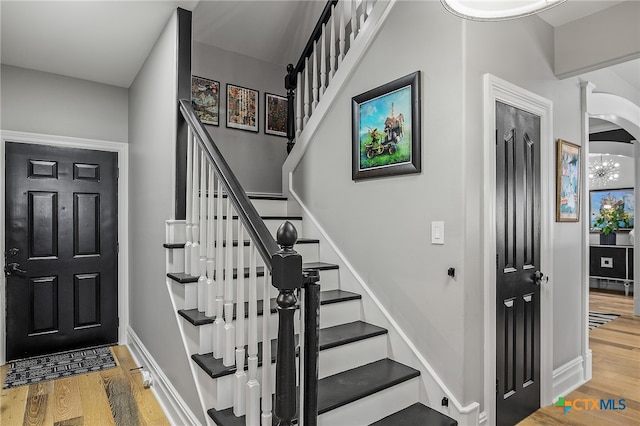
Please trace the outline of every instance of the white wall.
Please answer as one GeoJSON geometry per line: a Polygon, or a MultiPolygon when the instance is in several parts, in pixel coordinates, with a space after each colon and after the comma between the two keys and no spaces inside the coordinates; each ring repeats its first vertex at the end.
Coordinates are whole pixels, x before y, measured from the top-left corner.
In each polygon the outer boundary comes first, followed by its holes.
{"type": "Polygon", "coordinates": [[[1,80],[1,103],[0,128],[8,130],[120,142],[128,142],[128,90],[124,88],[33,70],[6,65],[2,65],[0,74],[1,80]]]}
{"type": "Polygon", "coordinates": [[[132,236],[130,250],[130,325],[145,346],[193,412],[202,415],[189,364],[189,356],[185,354],[169,295],[165,283],[165,251],[163,247],[165,231],[165,221],[174,217],[173,194],[168,188],[174,188],[175,170],[175,147],[177,115],[177,87],[176,66],[177,14],[174,13],[139,72],[130,88],[129,119],[130,166],[130,229],[132,236]]]}
{"type": "Polygon", "coordinates": [[[192,74],[220,82],[219,126],[205,125],[210,134],[244,188],[247,192],[280,193],[282,186],[281,169],[286,156],[286,138],[265,134],[265,92],[285,96],[284,79],[286,72],[284,67],[245,56],[202,43],[194,42],[193,47],[192,74]],[[226,127],[226,83],[250,88],[259,91],[259,133],[249,132],[226,127]]]}
{"type": "MultiPolygon", "coordinates": [[[[398,2],[370,49],[321,125],[293,177],[294,189],[417,347],[463,404],[482,400],[483,341],[482,238],[485,225],[483,217],[482,75],[490,73],[554,101],[553,136],[580,144],[580,90],[578,77],[559,81],[553,74],[553,28],[537,17],[497,23],[463,21],[448,14],[438,2],[398,2]],[[351,178],[351,136],[350,101],[352,97],[416,70],[422,70],[422,130],[423,172],[417,175],[353,182],[351,178]],[[430,245],[430,221],[446,221],[445,246],[430,245]],[[446,272],[449,266],[457,267],[456,280],[447,279],[446,272]]],[[[555,259],[555,270],[544,272],[552,276],[554,285],[553,369],[581,355],[580,304],[582,223],[555,223],[553,227],[555,259]]]]}

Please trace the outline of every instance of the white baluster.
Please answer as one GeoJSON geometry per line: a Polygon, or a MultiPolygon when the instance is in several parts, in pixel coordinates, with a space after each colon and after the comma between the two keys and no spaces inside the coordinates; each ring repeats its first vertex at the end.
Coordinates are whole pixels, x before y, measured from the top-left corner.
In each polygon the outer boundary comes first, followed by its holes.
{"type": "Polygon", "coordinates": [[[350,46],[352,46],[358,32],[358,16],[356,0],[351,0],[351,15],[350,19],[351,25],[350,46]]]}
{"type": "Polygon", "coordinates": [[[191,269],[192,233],[192,222],[191,224],[192,216],[191,212],[192,204],[192,177],[193,148],[195,141],[190,127],[188,128],[187,149],[187,161],[186,184],[187,187],[186,192],[186,213],[185,217],[186,229],[185,258],[185,273],[190,275],[191,269]]]}
{"type": "Polygon", "coordinates": [[[365,23],[368,16],[367,13],[367,1],[365,0],[361,0],[361,9],[360,24],[359,29],[362,30],[364,23],[365,23]]]}
{"type": "Polygon", "coordinates": [[[332,12],[330,20],[330,52],[329,57],[330,61],[329,80],[326,86],[328,86],[335,73],[336,69],[336,43],[335,22],[335,18],[336,10],[335,3],[332,7],[332,12]]]}
{"type": "Polygon", "coordinates": [[[200,242],[199,260],[199,264],[200,275],[197,286],[198,299],[197,304],[198,310],[204,312],[206,308],[206,291],[207,279],[206,275],[207,233],[207,208],[208,202],[207,179],[207,163],[205,155],[203,150],[201,157],[200,170],[200,195],[199,199],[200,215],[200,234],[199,238],[200,242]]]}
{"type": "Polygon", "coordinates": [[[262,426],[272,426],[272,422],[271,373],[272,368],[271,343],[269,330],[270,310],[270,288],[269,271],[265,267],[263,279],[263,325],[262,348],[262,411],[262,426]]]}
{"type": "Polygon", "coordinates": [[[260,384],[257,379],[258,359],[257,302],[257,287],[256,260],[257,252],[252,240],[250,246],[249,273],[249,297],[248,334],[248,372],[247,393],[246,426],[258,426],[260,423],[260,384]]]}
{"type": "Polygon", "coordinates": [[[298,137],[302,130],[302,122],[303,124],[302,118],[303,114],[302,109],[302,98],[303,100],[302,83],[303,73],[299,71],[297,78],[296,103],[296,137],[298,137]]]}
{"type": "Polygon", "coordinates": [[[192,237],[191,271],[190,274],[195,275],[199,274],[200,252],[200,246],[199,242],[200,234],[199,218],[200,194],[200,148],[198,144],[194,144],[193,171],[193,178],[192,215],[192,237]]]}
{"type": "Polygon", "coordinates": [[[311,114],[316,109],[318,102],[319,97],[318,92],[318,56],[317,58],[318,52],[318,41],[314,42],[313,57],[313,67],[312,71],[313,81],[312,79],[313,84],[312,86],[313,92],[312,101],[312,105],[311,114]]]}
{"type": "Polygon", "coordinates": [[[305,127],[309,119],[310,114],[309,107],[310,109],[309,98],[309,58],[305,58],[305,66],[304,71],[305,75],[304,82],[304,113],[303,124],[305,127]]]}
{"type": "Polygon", "coordinates": [[[216,318],[214,322],[213,332],[214,334],[214,346],[213,350],[214,358],[218,359],[223,357],[224,333],[224,274],[223,251],[223,205],[225,198],[222,191],[222,182],[218,178],[217,192],[216,221],[216,242],[215,261],[216,265],[215,278],[216,297],[215,304],[215,314],[216,318]]]}
{"type": "Polygon", "coordinates": [[[345,1],[340,1],[339,4],[341,9],[340,11],[339,34],[339,50],[340,50],[338,58],[338,67],[339,67],[344,57],[346,45],[346,35],[345,30],[346,32],[345,21],[345,7],[344,5],[345,1]]]}
{"type": "MultiPolygon", "coordinates": [[[[235,329],[233,323],[233,301],[234,299],[233,288],[233,215],[234,211],[230,197],[227,199],[226,220],[226,234],[225,261],[224,294],[224,317],[225,321],[224,330],[224,342],[223,365],[227,367],[233,365],[234,361],[235,341],[235,329]]],[[[242,272],[238,270],[238,276],[242,272]]],[[[237,244],[240,245],[240,240],[237,244]]]]}
{"type": "Polygon", "coordinates": [[[234,415],[238,417],[246,414],[246,398],[247,376],[244,370],[245,362],[245,298],[244,293],[245,289],[244,278],[244,229],[241,221],[239,219],[238,224],[238,250],[237,267],[236,310],[236,349],[235,353],[236,369],[234,385],[234,415]]]}
{"type": "Polygon", "coordinates": [[[207,272],[206,293],[207,299],[205,311],[206,316],[211,317],[215,315],[215,288],[214,284],[215,264],[215,221],[214,217],[215,213],[215,199],[214,194],[215,182],[215,178],[213,166],[209,165],[208,203],[207,232],[207,260],[206,264],[207,272]]]}
{"type": "Polygon", "coordinates": [[[323,24],[321,39],[320,72],[320,81],[319,96],[319,100],[320,100],[325,91],[326,85],[326,77],[327,73],[326,68],[326,60],[327,62],[326,55],[326,26],[327,25],[323,24]]]}

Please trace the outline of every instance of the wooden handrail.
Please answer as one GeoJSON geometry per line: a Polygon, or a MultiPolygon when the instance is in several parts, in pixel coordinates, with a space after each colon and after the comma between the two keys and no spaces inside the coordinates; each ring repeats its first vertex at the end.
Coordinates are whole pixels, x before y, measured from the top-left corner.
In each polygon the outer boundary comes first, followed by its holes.
{"type": "MultiPolygon", "coordinates": [[[[243,223],[252,240],[256,243],[256,247],[266,266],[271,272],[272,268],[272,260],[281,250],[232,171],[211,137],[197,117],[191,104],[188,100],[182,99],[179,102],[181,113],[197,138],[207,157],[215,169],[229,197],[235,208],[239,218],[243,223]]],[[[277,282],[274,275],[274,286],[279,287],[277,282]]]]}

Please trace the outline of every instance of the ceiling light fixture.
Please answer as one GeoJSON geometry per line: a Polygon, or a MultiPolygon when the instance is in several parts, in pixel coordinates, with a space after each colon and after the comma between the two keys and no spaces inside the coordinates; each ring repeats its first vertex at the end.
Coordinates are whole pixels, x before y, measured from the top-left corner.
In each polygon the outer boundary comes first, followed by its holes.
{"type": "Polygon", "coordinates": [[[538,13],[558,5],[567,0],[496,0],[492,1],[478,0],[441,0],[441,2],[446,9],[455,15],[466,19],[480,21],[499,21],[523,17],[538,13]]]}
{"type": "Polygon", "coordinates": [[[602,154],[599,159],[594,159],[589,162],[589,176],[591,184],[595,186],[602,186],[608,183],[617,181],[619,177],[619,170],[620,164],[611,159],[603,159],[602,154]]]}

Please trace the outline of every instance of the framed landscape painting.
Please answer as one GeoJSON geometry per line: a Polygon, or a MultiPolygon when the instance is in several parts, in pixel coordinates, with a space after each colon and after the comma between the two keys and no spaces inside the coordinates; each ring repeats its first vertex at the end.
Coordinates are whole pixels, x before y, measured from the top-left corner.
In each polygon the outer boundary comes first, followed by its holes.
{"type": "Polygon", "coordinates": [[[635,197],[634,188],[624,188],[620,189],[612,189],[590,190],[590,228],[594,231],[598,229],[595,226],[595,220],[600,214],[600,209],[606,206],[613,206],[621,204],[624,206],[624,212],[628,213],[630,217],[630,221],[629,228],[624,227],[624,222],[620,222],[620,229],[634,229],[635,202],[635,197]]]}
{"type": "Polygon", "coordinates": [[[420,72],[418,71],[352,98],[352,179],[357,180],[369,178],[416,173],[421,172],[420,107],[420,72]]]}
{"type": "Polygon", "coordinates": [[[559,139],[557,143],[557,180],[556,191],[557,195],[556,212],[556,222],[578,222],[580,214],[580,146],[574,144],[563,140],[559,139]]]}
{"type": "Polygon", "coordinates": [[[265,93],[265,127],[264,132],[267,134],[286,137],[287,135],[287,125],[288,101],[286,97],[276,95],[269,93],[265,93]]]}
{"type": "Polygon", "coordinates": [[[191,93],[191,102],[198,117],[202,123],[219,126],[219,93],[220,83],[216,81],[196,76],[192,76],[191,93]]]}
{"type": "Polygon", "coordinates": [[[258,91],[231,84],[227,84],[227,127],[255,132],[258,132],[258,91]]]}

